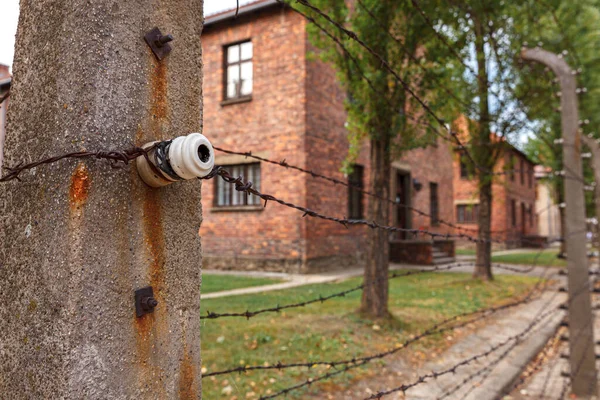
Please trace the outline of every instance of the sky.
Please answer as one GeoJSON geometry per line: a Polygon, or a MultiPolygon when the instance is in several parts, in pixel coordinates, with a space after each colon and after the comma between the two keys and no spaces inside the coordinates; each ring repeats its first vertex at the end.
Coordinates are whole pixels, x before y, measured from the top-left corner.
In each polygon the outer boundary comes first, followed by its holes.
{"type": "MultiPolygon", "coordinates": [[[[2,3],[0,15],[0,64],[8,65],[12,65],[14,52],[14,41],[17,27],[19,10],[19,0],[1,0],[2,3]]],[[[205,15],[210,15],[224,10],[236,8],[236,0],[204,0],[204,9],[205,15]]],[[[250,3],[254,0],[240,0],[240,5],[250,3]]]]}

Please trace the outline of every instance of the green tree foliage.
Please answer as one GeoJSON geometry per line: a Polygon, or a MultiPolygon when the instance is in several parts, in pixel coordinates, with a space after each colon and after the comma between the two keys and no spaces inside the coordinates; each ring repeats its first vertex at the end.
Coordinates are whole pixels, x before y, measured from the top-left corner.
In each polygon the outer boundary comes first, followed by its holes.
{"type": "MultiPolygon", "coordinates": [[[[334,66],[343,89],[347,92],[348,131],[350,146],[345,168],[352,164],[365,142],[370,144],[371,191],[380,197],[389,198],[389,186],[392,160],[400,156],[406,150],[429,145],[435,141],[435,131],[448,135],[447,128],[437,123],[418,101],[417,97],[426,102],[432,113],[442,117],[456,115],[456,104],[448,100],[448,93],[456,93],[462,73],[460,63],[450,57],[447,48],[434,38],[433,32],[427,28],[425,20],[418,15],[410,2],[391,0],[355,0],[350,7],[345,0],[311,0],[310,4],[321,10],[337,23],[354,32],[367,47],[387,61],[390,68],[386,68],[379,59],[357,41],[347,35],[309,7],[302,6],[302,1],[291,2],[293,6],[315,20],[309,27],[309,35],[319,57],[334,66]],[[409,88],[416,96],[410,95],[409,88]]],[[[387,288],[389,236],[387,232],[371,229],[365,274],[365,281],[377,280],[381,284],[370,286],[363,291],[362,310],[370,317],[387,317],[387,288]]],[[[389,206],[383,202],[370,201],[368,219],[389,225],[389,206]]],[[[429,11],[438,9],[439,1],[424,1],[422,6],[429,11]]]]}

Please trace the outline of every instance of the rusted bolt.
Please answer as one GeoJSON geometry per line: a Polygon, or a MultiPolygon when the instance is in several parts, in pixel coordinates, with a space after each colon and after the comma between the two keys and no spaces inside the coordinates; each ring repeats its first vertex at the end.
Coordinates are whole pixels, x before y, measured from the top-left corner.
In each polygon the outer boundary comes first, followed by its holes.
{"type": "Polygon", "coordinates": [[[168,35],[161,35],[156,41],[156,45],[159,47],[163,47],[165,44],[174,40],[173,36],[170,34],[166,34],[168,35]]]}
{"type": "Polygon", "coordinates": [[[154,298],[153,291],[152,287],[144,287],[146,288],[139,289],[135,291],[135,302],[136,316],[140,317],[146,314],[154,312],[155,307],[158,305],[158,301],[154,298]]]}
{"type": "Polygon", "coordinates": [[[141,303],[144,310],[148,311],[154,308],[158,305],[158,301],[153,297],[144,297],[146,298],[142,298],[141,303]]]}
{"type": "Polygon", "coordinates": [[[150,31],[145,34],[144,38],[146,42],[158,60],[161,60],[171,52],[171,47],[168,43],[174,40],[172,34],[163,35],[159,29],[156,27],[150,31]]]}

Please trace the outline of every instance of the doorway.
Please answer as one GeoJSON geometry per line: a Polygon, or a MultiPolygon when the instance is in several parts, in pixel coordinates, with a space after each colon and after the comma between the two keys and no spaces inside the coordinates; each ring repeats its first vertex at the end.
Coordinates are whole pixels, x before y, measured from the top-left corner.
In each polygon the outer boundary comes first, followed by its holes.
{"type": "MultiPolygon", "coordinates": [[[[397,170],[395,176],[395,200],[398,205],[396,207],[394,226],[404,229],[409,229],[412,225],[410,209],[405,206],[411,206],[411,185],[410,187],[411,177],[409,172],[397,170]]],[[[407,232],[397,232],[396,239],[405,240],[409,238],[407,232]]]]}

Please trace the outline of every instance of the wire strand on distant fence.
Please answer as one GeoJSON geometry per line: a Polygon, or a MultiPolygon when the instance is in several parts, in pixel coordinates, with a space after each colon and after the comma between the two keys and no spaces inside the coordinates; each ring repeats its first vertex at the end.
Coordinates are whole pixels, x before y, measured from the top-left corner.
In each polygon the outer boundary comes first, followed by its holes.
{"type": "Polygon", "coordinates": [[[206,315],[199,318],[202,319],[214,319],[228,317],[242,317],[249,319],[261,314],[268,313],[278,313],[285,310],[303,307],[313,304],[320,303],[336,298],[344,297],[349,294],[363,289],[366,287],[378,284],[385,279],[392,280],[398,278],[406,277],[419,274],[446,271],[466,266],[470,266],[470,263],[459,263],[445,266],[437,266],[430,268],[424,268],[412,270],[400,273],[393,273],[386,277],[367,282],[347,290],[332,294],[297,303],[280,306],[270,307],[253,311],[248,310],[241,312],[216,313],[208,310],[206,315]]]}
{"type": "MultiPolygon", "coordinates": [[[[526,328],[518,334],[510,337],[504,341],[494,346],[485,352],[469,358],[458,363],[452,367],[442,371],[442,375],[455,372],[457,368],[471,363],[481,358],[486,357],[510,342],[522,339],[526,335],[539,323],[545,318],[555,312],[560,311],[559,305],[549,310],[546,309],[555,299],[559,292],[555,292],[550,298],[545,301],[536,314],[536,316],[526,328]],[[542,311],[547,310],[546,313],[542,311]]],[[[364,400],[379,399],[385,396],[397,392],[404,392],[415,385],[414,383],[412,384],[398,386],[394,388],[378,392],[364,400]]],[[[424,376],[429,379],[441,376],[440,373],[433,372],[424,376]]],[[[422,376],[417,382],[421,383],[424,381],[422,376]]]]}
{"type": "MultiPolygon", "coordinates": [[[[324,180],[337,185],[341,185],[350,188],[366,195],[388,203],[392,205],[404,208],[412,211],[423,217],[433,218],[432,215],[414,207],[406,204],[400,203],[390,198],[386,198],[364,189],[360,186],[308,169],[303,168],[289,163],[285,160],[279,161],[272,160],[265,157],[254,155],[251,151],[242,152],[231,150],[216,146],[213,146],[214,149],[227,154],[238,155],[286,168],[298,171],[316,178],[324,180]]],[[[478,232],[478,229],[462,227],[438,217],[437,222],[453,229],[468,232],[478,232]]],[[[495,234],[505,233],[511,230],[491,230],[490,233],[495,234]]]]}
{"type": "MultiPolygon", "coordinates": [[[[365,42],[354,32],[333,19],[326,13],[306,0],[293,0],[294,2],[303,6],[311,10],[324,19],[330,24],[337,28],[343,34],[356,43],[381,63],[381,66],[393,75],[396,80],[401,84],[405,92],[409,94],[424,110],[428,114],[438,123],[441,128],[448,129],[445,121],[435,113],[431,107],[419,96],[415,92],[406,81],[396,72],[385,58],[378,53],[370,46],[365,42]]],[[[449,130],[450,139],[456,143],[460,149],[464,149],[466,155],[476,168],[484,172],[494,172],[477,164],[475,160],[460,139],[458,133],[451,130],[449,130]]],[[[283,0],[276,0],[282,4],[288,4],[283,0]]]]}
{"type": "Polygon", "coordinates": [[[515,240],[508,240],[482,239],[461,233],[454,234],[448,233],[440,233],[422,229],[416,229],[391,226],[384,225],[375,221],[370,221],[358,219],[351,219],[335,217],[326,215],[305,207],[294,204],[278,198],[272,195],[262,193],[252,187],[252,181],[245,182],[242,177],[234,177],[226,170],[222,167],[217,166],[206,176],[200,179],[208,180],[219,176],[226,182],[234,185],[236,190],[242,192],[256,196],[264,200],[264,207],[270,201],[272,201],[289,208],[295,209],[302,212],[304,217],[308,216],[314,218],[335,222],[342,225],[347,228],[350,226],[365,226],[374,229],[384,230],[390,232],[398,232],[407,233],[417,237],[421,235],[429,237],[433,240],[438,239],[445,239],[456,238],[478,243],[498,243],[503,244],[518,243],[522,243],[523,239],[515,240]]]}
{"type": "MultiPolygon", "coordinates": [[[[531,301],[540,296],[535,296],[539,291],[542,284],[545,283],[542,292],[546,290],[553,277],[561,274],[554,272],[548,276],[549,269],[544,269],[533,288],[521,299],[507,304],[469,313],[463,313],[446,319],[434,325],[426,331],[416,337],[418,340],[429,335],[455,329],[482,320],[499,311],[514,307],[531,301]],[[464,317],[476,315],[479,313],[479,317],[474,318],[459,324],[444,328],[445,325],[464,317]]],[[[399,351],[415,341],[411,339],[407,345],[403,344],[386,352],[360,358],[354,358],[349,362],[364,361],[386,357],[399,351]]],[[[234,372],[246,372],[251,369],[282,369],[286,367],[286,364],[277,363],[279,364],[265,368],[265,366],[253,366],[237,367],[233,370],[218,371],[213,374],[222,374],[234,372]]],[[[300,388],[311,385],[313,380],[314,382],[326,379],[322,376],[297,385],[292,388],[300,388]]],[[[559,292],[555,292],[538,313],[545,309],[550,302],[557,296],[559,292]]],[[[290,368],[299,366],[310,367],[311,363],[297,363],[288,365],[290,368]]],[[[276,397],[280,395],[289,393],[293,389],[289,388],[270,396],[276,397]]],[[[512,272],[529,272],[529,268],[524,270],[519,269],[512,272]]],[[[345,371],[357,367],[350,365],[343,370],[345,371]]],[[[538,255],[542,253],[544,249],[538,251],[538,255]]],[[[586,285],[582,290],[582,293],[587,287],[586,285]]],[[[537,257],[533,259],[537,262],[537,257]]],[[[324,362],[326,366],[328,362],[324,362]]],[[[570,234],[575,234],[575,231],[570,234]]]]}
{"type": "Polygon", "coordinates": [[[515,340],[519,340],[524,337],[538,324],[545,318],[553,313],[558,311],[558,309],[551,309],[536,318],[522,331],[493,346],[488,350],[468,358],[457,363],[450,367],[439,372],[432,372],[421,376],[416,380],[409,384],[405,384],[389,389],[377,392],[366,398],[364,400],[380,399],[392,393],[401,392],[405,393],[407,390],[420,384],[430,379],[436,379],[444,375],[453,374],[460,368],[493,354],[494,352],[515,340]]]}
{"type": "Polygon", "coordinates": [[[292,368],[311,368],[319,365],[333,367],[361,362],[368,362],[390,356],[421,340],[426,337],[457,329],[483,320],[499,312],[528,303],[539,297],[540,293],[547,290],[547,284],[542,288],[542,284],[547,282],[553,275],[546,277],[544,272],[533,288],[524,296],[520,299],[504,304],[468,312],[464,312],[447,318],[433,325],[423,332],[408,339],[399,345],[387,351],[363,357],[356,357],[348,360],[328,361],[297,362],[285,364],[279,362],[273,365],[242,366],[203,374],[203,378],[212,376],[223,375],[233,373],[245,373],[258,370],[280,370],[292,368]],[[464,318],[468,319],[456,325],[448,326],[446,325],[464,318]]]}

